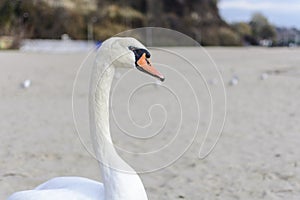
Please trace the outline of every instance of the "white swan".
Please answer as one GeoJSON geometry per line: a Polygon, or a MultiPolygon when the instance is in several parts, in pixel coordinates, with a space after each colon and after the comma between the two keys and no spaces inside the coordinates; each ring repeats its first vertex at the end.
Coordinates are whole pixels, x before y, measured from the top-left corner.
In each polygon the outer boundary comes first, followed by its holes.
{"type": "Polygon", "coordinates": [[[132,38],[112,38],[105,41],[99,49],[92,75],[90,93],[90,121],[91,133],[93,140],[95,153],[100,164],[103,184],[89,179],[78,177],[60,177],[54,178],[40,185],[32,190],[16,192],[7,199],[10,200],[87,200],[147,200],[148,198],[141,180],[135,171],[124,161],[120,157],[113,146],[110,133],[109,120],[109,99],[110,89],[114,73],[116,67],[136,68],[142,71],[158,78],[163,82],[164,78],[151,64],[148,59],[150,55],[149,51],[138,41],[132,38]]]}

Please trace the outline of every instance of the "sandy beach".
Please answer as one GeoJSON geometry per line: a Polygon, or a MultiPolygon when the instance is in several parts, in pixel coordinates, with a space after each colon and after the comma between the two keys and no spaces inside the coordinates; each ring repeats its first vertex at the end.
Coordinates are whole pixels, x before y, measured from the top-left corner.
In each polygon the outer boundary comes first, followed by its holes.
{"type": "MultiPolygon", "coordinates": [[[[193,101],[185,108],[179,130],[178,125],[180,120],[175,110],[176,104],[169,104],[175,97],[168,97],[171,91],[163,87],[165,83],[144,87],[131,99],[132,119],[142,126],[149,122],[147,110],[155,101],[155,96],[160,96],[169,114],[167,123],[156,140],[150,142],[144,140],[136,142],[122,136],[116,125],[112,125],[112,132],[117,132],[113,137],[116,144],[123,148],[140,151],[150,148],[157,149],[169,140],[173,130],[178,128],[181,139],[175,143],[181,153],[189,141],[193,142],[184,154],[172,164],[150,173],[140,174],[150,199],[226,200],[239,199],[246,200],[261,199],[274,200],[278,199],[299,200],[300,194],[300,48],[215,48],[209,47],[208,51],[219,67],[225,85],[227,100],[227,108],[226,122],[220,139],[213,151],[204,159],[199,159],[199,151],[205,130],[209,122],[205,114],[209,112],[207,95],[200,92],[205,90],[205,84],[195,87],[197,78],[194,72],[187,70],[183,74],[190,79],[200,103],[200,127],[194,141],[192,130],[196,123],[195,116],[189,115],[195,108],[193,101]],[[237,85],[229,85],[233,77],[237,77],[238,81],[237,85]]],[[[13,51],[1,51],[0,56],[0,108],[1,112],[0,128],[0,199],[5,199],[13,192],[30,189],[53,177],[60,176],[81,176],[101,181],[100,171],[97,163],[81,144],[75,129],[72,114],[72,90],[75,77],[80,64],[86,56],[86,53],[36,53],[13,51]],[[31,80],[31,85],[26,90],[20,85],[27,79],[31,80]]],[[[116,74],[114,96],[112,108],[116,109],[118,125],[128,130],[136,130],[128,126],[128,116],[122,114],[122,106],[128,100],[126,84],[117,84],[118,77],[125,73],[121,71],[116,74]]],[[[150,168],[159,167],[172,156],[173,149],[168,149],[159,157],[155,156],[147,158],[144,162],[135,156],[120,154],[128,161],[136,164],[135,168],[145,170],[148,164],[154,164],[150,168]]],[[[184,81],[178,81],[169,69],[158,66],[165,73],[167,86],[177,93],[185,106],[191,98],[184,81]]],[[[204,70],[204,74],[217,105],[222,105],[222,94],[218,97],[222,84],[220,79],[212,80],[217,75],[204,70]]],[[[151,114],[155,123],[149,127],[149,134],[161,127],[164,120],[161,108],[157,107],[152,109],[151,114]]],[[[135,77],[128,82],[128,87],[135,88],[135,83],[154,82],[152,77],[147,77],[139,72],[133,72],[127,77],[135,77]]],[[[83,105],[88,93],[85,87],[79,87],[75,97],[83,105]]],[[[217,123],[216,132],[222,124],[223,110],[216,107],[213,114],[217,123]]],[[[193,61],[201,64],[202,58],[193,49],[185,48],[193,61]]],[[[179,61],[173,60],[166,56],[158,57],[154,52],[153,59],[157,62],[162,58],[172,66],[177,66],[179,61]]],[[[214,122],[211,127],[212,133],[208,138],[209,144],[216,140],[214,122]]],[[[86,117],[81,115],[80,125],[86,123],[86,117]]],[[[86,84],[83,77],[79,83],[86,84]]],[[[138,136],[139,128],[133,135],[138,136]]],[[[88,133],[82,137],[88,138],[88,133]]]]}

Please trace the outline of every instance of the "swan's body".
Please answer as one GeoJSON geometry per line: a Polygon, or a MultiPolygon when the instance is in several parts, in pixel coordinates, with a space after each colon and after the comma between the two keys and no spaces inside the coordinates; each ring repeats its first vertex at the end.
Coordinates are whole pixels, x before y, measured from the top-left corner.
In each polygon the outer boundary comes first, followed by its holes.
{"type": "Polygon", "coordinates": [[[50,180],[40,185],[33,190],[30,190],[18,192],[9,197],[9,200],[13,199],[14,200],[55,200],[55,199],[59,200],[63,199],[68,200],[66,199],[75,200],[99,200],[104,199],[104,189],[103,184],[86,178],[76,177],[58,177],[50,180]]]}
{"type": "Polygon", "coordinates": [[[152,67],[148,60],[150,54],[142,44],[133,38],[111,38],[103,43],[98,53],[92,75],[90,93],[90,122],[91,132],[95,153],[100,164],[103,184],[89,179],[78,177],[62,177],[54,178],[40,185],[32,190],[17,192],[10,196],[7,200],[147,200],[147,196],[144,187],[140,178],[136,173],[116,152],[111,139],[109,123],[109,97],[112,80],[114,75],[115,67],[135,67],[142,71],[159,78],[163,81],[163,77],[156,69],[152,67]]]}

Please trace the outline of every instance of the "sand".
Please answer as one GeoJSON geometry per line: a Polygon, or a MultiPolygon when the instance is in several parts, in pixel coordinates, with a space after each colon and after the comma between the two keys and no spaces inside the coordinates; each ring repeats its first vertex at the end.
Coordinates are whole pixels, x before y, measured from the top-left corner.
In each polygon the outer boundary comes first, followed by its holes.
{"type": "MultiPolygon", "coordinates": [[[[216,148],[204,159],[198,159],[200,146],[208,120],[206,118],[208,101],[201,91],[205,91],[202,84],[195,88],[200,100],[201,116],[199,132],[193,144],[176,162],[169,166],[151,173],[141,174],[149,199],[187,199],[196,200],[207,199],[211,200],[216,199],[228,200],[235,199],[284,199],[295,200],[300,198],[300,82],[300,49],[276,48],[207,48],[220,68],[224,80],[227,98],[227,113],[225,126],[216,148]],[[238,77],[238,84],[233,86],[228,84],[234,75],[238,77]],[[260,80],[263,73],[269,74],[265,80],[260,80]]],[[[101,181],[98,165],[82,145],[75,130],[72,115],[71,99],[73,82],[79,65],[85,57],[86,53],[55,54],[6,51],[0,53],[0,107],[1,113],[0,130],[0,199],[4,199],[16,191],[30,189],[52,177],[61,176],[82,176],[101,181]],[[31,86],[24,90],[20,85],[25,79],[31,79],[31,86]]],[[[167,97],[167,92],[162,88],[164,84],[155,86],[152,84],[142,89],[138,95],[132,96],[132,118],[140,125],[147,125],[149,118],[144,107],[149,108],[158,91],[167,111],[173,112],[172,97],[167,97]]],[[[195,127],[197,116],[187,115],[196,108],[192,101],[184,110],[180,140],[175,142],[180,152],[193,136],[191,129],[195,127]]],[[[141,151],[152,147],[156,149],[168,141],[168,135],[163,135],[153,142],[133,142],[121,136],[120,131],[115,131],[114,141],[120,146],[141,151]]],[[[146,169],[165,164],[172,155],[174,147],[161,154],[137,163],[135,167],[139,169],[146,169]]],[[[191,99],[189,91],[185,96],[186,87],[185,82],[170,78],[169,84],[172,83],[184,105],[191,99]]],[[[127,85],[122,83],[115,90],[115,103],[112,108],[122,110],[121,105],[128,100],[125,96],[127,85]]],[[[175,111],[167,116],[170,121],[160,133],[168,133],[172,135],[172,130],[178,128],[178,115],[175,111]]],[[[218,94],[214,99],[218,105],[222,105],[221,81],[217,78],[209,83],[209,87],[218,94]]],[[[149,133],[161,126],[164,119],[161,108],[157,107],[150,112],[158,122],[149,128],[149,133]]],[[[136,81],[129,81],[128,85],[132,87],[144,80],[153,82],[153,78],[133,72],[129,77],[137,75],[136,81]]],[[[86,87],[78,89],[75,98],[83,105],[87,94],[86,87]]],[[[128,117],[120,110],[117,114],[119,126],[127,128],[128,117]]],[[[202,63],[201,58],[194,49],[186,48],[193,62],[202,63]]],[[[223,110],[217,106],[214,112],[217,122],[216,131],[222,122],[223,110]]],[[[184,75],[192,80],[199,78],[194,73],[187,70],[184,75]]],[[[216,73],[209,75],[209,71],[202,70],[207,79],[216,77],[216,73]]],[[[208,139],[211,145],[216,137],[216,132],[214,130],[208,139]]],[[[166,60],[174,66],[178,64],[174,59],[166,60]]],[[[123,156],[134,163],[135,156],[123,156]]],[[[163,69],[166,77],[171,76],[167,69],[163,69]]],[[[81,124],[86,123],[85,115],[81,115],[82,119],[81,124]]],[[[119,129],[112,124],[112,131],[119,129]]],[[[163,57],[155,60],[167,59],[163,57]]],[[[84,137],[88,138],[88,132],[84,137]]]]}

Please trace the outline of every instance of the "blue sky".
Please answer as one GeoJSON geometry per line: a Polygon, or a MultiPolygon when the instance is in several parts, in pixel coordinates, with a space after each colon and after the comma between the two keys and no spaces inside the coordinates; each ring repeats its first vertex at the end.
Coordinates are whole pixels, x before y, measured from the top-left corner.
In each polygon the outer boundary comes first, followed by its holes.
{"type": "Polygon", "coordinates": [[[258,12],[262,13],[263,15],[267,17],[272,24],[279,26],[291,27],[295,27],[300,29],[300,0],[219,0],[219,7],[221,15],[227,22],[248,21],[250,20],[253,13],[258,12]]]}

